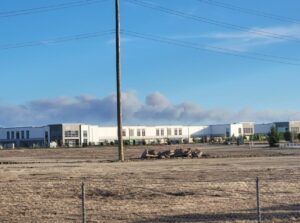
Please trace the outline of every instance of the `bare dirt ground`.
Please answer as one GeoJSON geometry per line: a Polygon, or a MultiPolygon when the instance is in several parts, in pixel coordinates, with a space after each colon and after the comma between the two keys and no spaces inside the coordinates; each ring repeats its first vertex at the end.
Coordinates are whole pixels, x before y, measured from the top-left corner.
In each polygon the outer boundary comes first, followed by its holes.
{"type": "MultiPolygon", "coordinates": [[[[256,214],[255,179],[258,175],[261,180],[261,196],[263,222],[300,222],[300,150],[284,150],[264,148],[249,149],[246,145],[242,147],[224,146],[202,146],[201,150],[209,157],[200,159],[187,159],[143,161],[137,160],[145,148],[161,150],[170,148],[169,146],[141,147],[131,147],[126,150],[126,157],[131,160],[124,163],[112,162],[116,158],[117,148],[109,147],[104,148],[25,150],[0,151],[0,222],[81,222],[81,210],[80,187],[83,180],[86,185],[87,222],[147,223],[154,222],[229,222],[252,223],[256,222],[256,214]]],[[[174,148],[187,146],[171,146],[174,148]]]]}

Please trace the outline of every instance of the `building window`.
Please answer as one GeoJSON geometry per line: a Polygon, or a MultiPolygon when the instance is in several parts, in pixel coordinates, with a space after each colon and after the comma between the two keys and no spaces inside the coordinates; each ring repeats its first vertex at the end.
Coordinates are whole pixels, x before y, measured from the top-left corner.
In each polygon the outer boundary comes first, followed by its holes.
{"type": "Polygon", "coordinates": [[[10,140],[10,132],[8,130],[7,135],[7,140],[10,140]]]}
{"type": "Polygon", "coordinates": [[[228,128],[226,128],[226,137],[230,137],[230,129],[228,128]]]}
{"type": "Polygon", "coordinates": [[[134,136],[134,129],[129,129],[129,134],[130,136],[134,136]]]}
{"type": "Polygon", "coordinates": [[[244,128],[244,134],[253,134],[253,128],[244,128]]]}
{"type": "Polygon", "coordinates": [[[15,138],[15,134],[12,130],[11,135],[11,139],[14,139],[15,138]]]}
{"type": "Polygon", "coordinates": [[[125,137],[126,137],[126,130],[124,128],[122,131],[122,136],[125,137]]]}
{"type": "Polygon", "coordinates": [[[79,131],[65,131],[65,136],[66,138],[75,137],[79,137],[79,131]]]}
{"type": "Polygon", "coordinates": [[[141,135],[141,129],[137,129],[137,136],[140,137],[141,135]]]}
{"type": "Polygon", "coordinates": [[[25,132],[23,131],[21,131],[21,138],[24,139],[25,137],[25,132]]]}
{"type": "Polygon", "coordinates": [[[49,134],[48,131],[45,131],[45,141],[48,145],[49,138],[49,134]]]}
{"type": "Polygon", "coordinates": [[[178,134],[178,130],[179,129],[175,128],[174,133],[175,136],[179,135],[178,134]]]}
{"type": "Polygon", "coordinates": [[[83,137],[87,138],[88,134],[87,130],[84,130],[83,133],[83,137]]]}
{"type": "Polygon", "coordinates": [[[16,139],[19,140],[20,138],[20,132],[18,130],[16,133],[16,139]]]}
{"type": "Polygon", "coordinates": [[[142,136],[146,136],[146,134],[145,129],[142,129],[142,136]]]}
{"type": "Polygon", "coordinates": [[[28,129],[26,132],[26,139],[29,139],[30,137],[30,133],[28,129]]]}
{"type": "Polygon", "coordinates": [[[172,135],[172,133],[171,128],[168,128],[167,131],[167,135],[169,135],[167,136],[172,135]]]}
{"type": "Polygon", "coordinates": [[[164,129],[161,129],[161,136],[164,136],[164,129]]]}
{"type": "Polygon", "coordinates": [[[299,133],[300,128],[298,127],[291,127],[291,132],[295,133],[299,133]]]}
{"type": "Polygon", "coordinates": [[[156,129],[156,136],[159,136],[160,130],[158,129],[156,129]]]}
{"type": "Polygon", "coordinates": [[[179,132],[180,137],[182,134],[182,129],[180,127],[179,132]]]}

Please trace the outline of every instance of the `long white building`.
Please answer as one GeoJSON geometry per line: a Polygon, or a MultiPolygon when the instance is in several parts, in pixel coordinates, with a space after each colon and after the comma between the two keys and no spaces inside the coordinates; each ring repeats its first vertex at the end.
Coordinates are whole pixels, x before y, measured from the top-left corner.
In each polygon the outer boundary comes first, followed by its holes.
{"type": "MultiPolygon", "coordinates": [[[[196,126],[178,125],[135,126],[123,126],[123,138],[125,143],[132,144],[143,144],[175,142],[190,142],[197,138],[208,139],[217,137],[226,138],[233,137],[250,136],[256,134],[268,134],[273,126],[280,131],[292,131],[296,133],[300,133],[300,122],[295,121],[291,122],[282,122],[263,124],[256,124],[252,122],[246,122],[218,125],[200,125],[196,126]]],[[[17,147],[45,147],[49,146],[50,142],[55,142],[60,146],[75,146],[96,145],[116,143],[118,139],[116,127],[108,127],[95,125],[81,124],[72,124],[64,123],[62,124],[52,124],[47,126],[37,127],[0,128],[0,145],[5,146],[12,144],[17,147]]]]}
{"type": "MultiPolygon", "coordinates": [[[[145,144],[174,142],[172,143],[181,142],[191,142],[193,138],[202,138],[204,137],[209,138],[218,136],[224,138],[234,136],[238,137],[252,135],[254,132],[254,123],[234,123],[236,124],[218,125],[207,126],[209,125],[197,126],[173,125],[141,126],[124,126],[122,134],[125,143],[136,144],[145,144]]],[[[60,125],[50,125],[51,141],[56,141],[61,145],[67,145],[71,146],[76,145],[94,145],[114,143],[118,140],[116,127],[106,127],[94,125],[78,124],[62,124],[60,125]],[[61,138],[54,137],[53,132],[60,132],[61,138]],[[60,130],[56,131],[58,127],[60,130]]]]}
{"type": "MultiPolygon", "coordinates": [[[[13,144],[17,147],[47,146],[54,140],[60,146],[71,146],[94,145],[114,143],[118,140],[116,127],[107,127],[95,125],[79,124],[70,124],[64,123],[62,124],[55,124],[42,127],[31,127],[1,128],[0,131],[0,144],[4,145],[13,144]]],[[[196,126],[174,125],[141,126],[124,126],[123,131],[123,138],[125,143],[136,144],[166,143],[169,142],[191,142],[193,138],[214,137],[226,137],[248,135],[254,131],[253,127],[253,123],[234,123],[236,124],[218,125],[210,125],[196,126]]]]}

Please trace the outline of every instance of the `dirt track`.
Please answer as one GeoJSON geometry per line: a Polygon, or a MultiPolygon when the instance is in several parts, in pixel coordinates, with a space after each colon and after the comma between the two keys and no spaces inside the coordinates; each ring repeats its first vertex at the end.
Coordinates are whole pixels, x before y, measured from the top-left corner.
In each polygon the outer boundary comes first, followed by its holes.
{"type": "MultiPolygon", "coordinates": [[[[0,222],[80,222],[80,185],[82,181],[86,181],[88,222],[131,222],[136,223],[165,222],[255,222],[255,177],[260,176],[262,183],[263,222],[300,222],[300,150],[272,150],[264,148],[259,148],[251,150],[245,147],[236,148],[230,147],[208,147],[201,149],[211,157],[207,159],[183,160],[185,159],[154,161],[104,162],[104,160],[113,160],[116,156],[116,149],[111,148],[93,149],[39,150],[0,151],[0,187],[1,191],[0,208],[0,222]]],[[[127,150],[127,158],[137,158],[142,152],[144,148],[135,147],[127,150]]],[[[167,149],[160,147],[155,147],[159,149],[167,149]]]]}

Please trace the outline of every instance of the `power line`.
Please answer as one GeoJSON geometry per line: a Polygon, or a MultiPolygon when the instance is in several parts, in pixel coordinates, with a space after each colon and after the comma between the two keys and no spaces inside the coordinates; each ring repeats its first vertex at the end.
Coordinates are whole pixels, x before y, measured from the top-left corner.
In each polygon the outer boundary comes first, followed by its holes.
{"type": "Polygon", "coordinates": [[[196,0],[200,2],[218,7],[227,9],[232,11],[236,11],[238,12],[256,16],[258,16],[262,17],[279,21],[284,22],[288,22],[293,23],[300,24],[300,21],[297,19],[292,18],[279,15],[272,14],[270,13],[252,9],[246,8],[245,8],[231,4],[213,0],[196,0]]]}
{"type": "Polygon", "coordinates": [[[196,43],[188,42],[186,41],[176,40],[169,38],[158,36],[140,33],[132,31],[126,30],[122,30],[122,33],[131,36],[139,38],[153,41],[168,44],[174,45],[182,47],[190,48],[198,50],[203,50],[221,54],[224,54],[239,57],[267,62],[277,63],[291,65],[300,66],[300,63],[292,62],[295,61],[300,61],[300,59],[283,57],[264,54],[256,53],[243,53],[239,51],[220,47],[207,45],[200,45],[196,43]]]}
{"type": "MultiPolygon", "coordinates": [[[[260,53],[255,52],[251,52],[245,53],[237,50],[231,49],[210,45],[201,45],[196,43],[185,41],[180,40],[176,40],[169,38],[147,34],[126,30],[120,30],[123,34],[139,38],[167,44],[200,50],[203,50],[221,54],[223,54],[257,60],[269,62],[300,66],[300,59],[280,56],[260,53]]],[[[58,43],[74,41],[78,41],[83,39],[87,39],[94,38],[107,35],[116,34],[114,29],[104,31],[85,33],[74,35],[59,37],[45,40],[25,42],[12,44],[0,45],[0,51],[16,49],[20,48],[33,47],[58,43]]]]}
{"type": "MultiPolygon", "coordinates": [[[[211,46],[202,46],[195,43],[188,42],[184,41],[178,41],[173,39],[162,37],[150,35],[147,35],[139,33],[128,31],[123,31],[123,33],[131,36],[143,39],[150,40],[157,42],[169,44],[199,50],[203,50],[221,54],[223,54],[240,57],[250,59],[258,60],[268,62],[286,64],[291,65],[300,66],[300,63],[295,63],[287,61],[281,60],[276,60],[260,57],[255,57],[248,53],[249,54],[242,54],[242,52],[237,51],[224,48],[217,47],[211,46]]],[[[274,56],[268,55],[268,57],[279,58],[283,59],[285,57],[274,56]]],[[[299,60],[297,59],[292,59],[295,60],[299,60]]],[[[284,60],[288,60],[287,58],[284,60]]],[[[261,56],[263,55],[262,53],[261,56]]]]}
{"type": "Polygon", "coordinates": [[[75,1],[71,2],[45,6],[33,8],[24,9],[20,10],[16,10],[4,12],[0,12],[0,18],[14,17],[15,16],[26,15],[44,12],[52,11],[70,8],[75,7],[85,6],[87,5],[99,3],[107,1],[110,1],[108,0],[82,0],[78,1],[75,1]]]}
{"type": "Polygon", "coordinates": [[[85,33],[74,35],[59,37],[51,39],[44,40],[38,41],[25,42],[12,44],[0,45],[0,50],[8,50],[20,48],[31,47],[46,45],[57,43],[68,42],[72,41],[76,41],[84,39],[88,39],[102,36],[107,35],[114,34],[115,32],[116,31],[112,29],[110,30],[109,30],[98,32],[85,33]]]}
{"type": "Polygon", "coordinates": [[[127,2],[140,6],[154,10],[173,15],[181,17],[188,19],[191,19],[196,21],[205,23],[225,28],[237,30],[255,34],[261,36],[278,39],[288,41],[300,42],[300,39],[292,36],[287,35],[283,35],[265,31],[263,30],[250,28],[250,27],[241,26],[223,22],[211,19],[205,17],[201,17],[196,15],[190,14],[180,11],[174,10],[169,8],[163,7],[159,5],[142,1],[140,0],[126,0],[127,2]]]}

